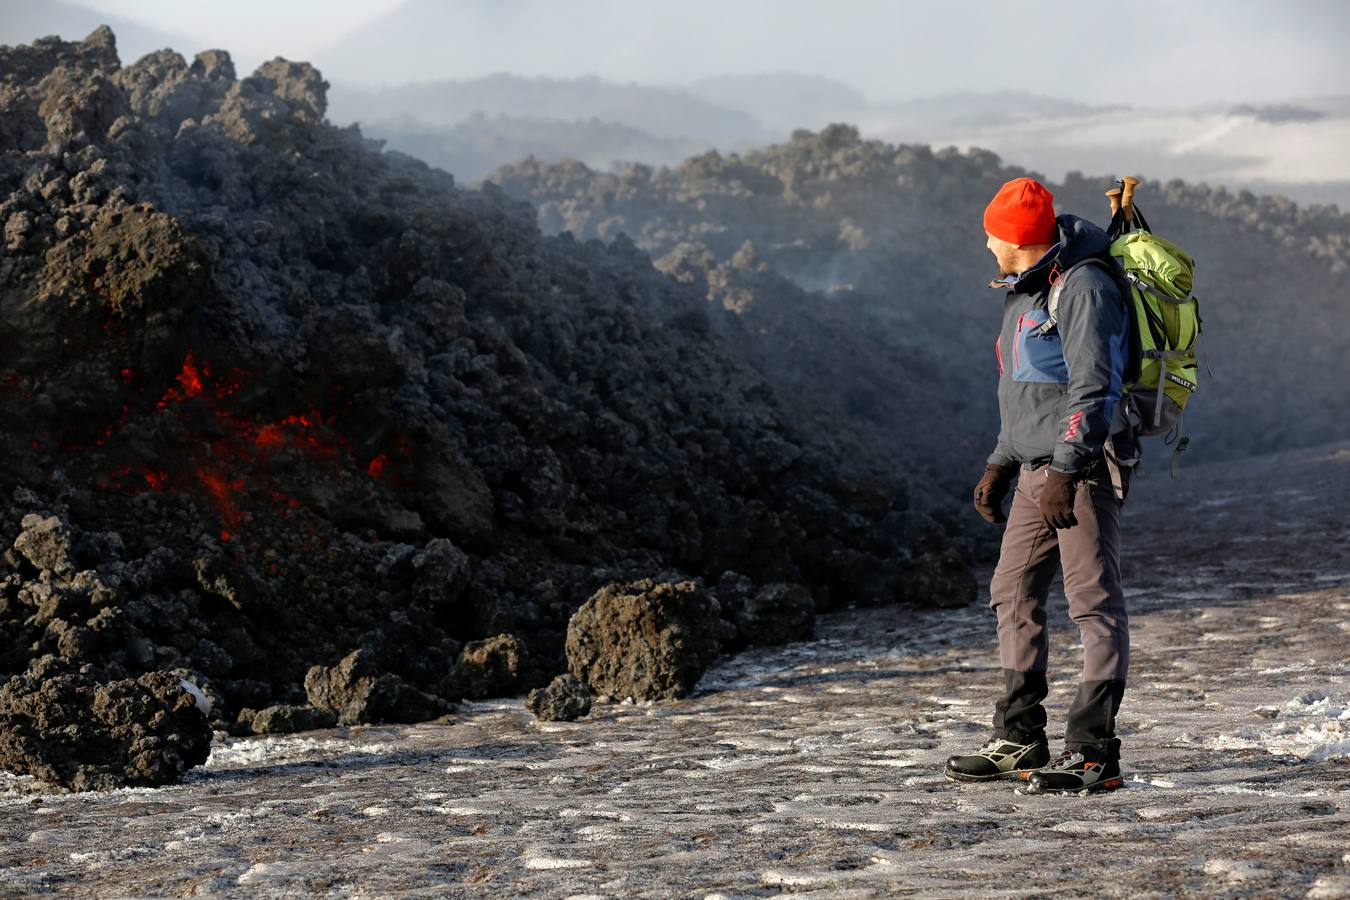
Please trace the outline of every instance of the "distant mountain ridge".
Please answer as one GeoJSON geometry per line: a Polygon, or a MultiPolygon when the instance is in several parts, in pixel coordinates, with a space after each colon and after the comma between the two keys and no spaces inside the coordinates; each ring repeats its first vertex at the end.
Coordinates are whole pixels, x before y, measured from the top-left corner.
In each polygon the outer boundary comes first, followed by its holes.
{"type": "Polygon", "coordinates": [[[556,159],[562,147],[567,155],[601,171],[635,158],[673,166],[689,156],[708,150],[709,143],[688,138],[662,138],[628,126],[594,117],[566,120],[536,118],[498,114],[489,116],[479,111],[450,126],[432,126],[408,116],[361,125],[363,133],[369,137],[387,142],[389,148],[415,157],[450,172],[465,183],[481,179],[500,166],[503,158],[514,160],[529,158],[556,159]]]}
{"type": "Polygon", "coordinates": [[[746,111],[718,105],[676,88],[610,82],[591,76],[572,78],[525,77],[504,72],[473,79],[440,81],[371,89],[339,84],[333,92],[333,104],[328,116],[336,122],[380,122],[399,117],[410,117],[433,126],[455,125],[476,112],[555,120],[598,118],[632,127],[659,137],[691,137],[715,141],[738,141],[768,137],[759,123],[746,111]]]}
{"type": "Polygon", "coordinates": [[[393,149],[413,153],[467,181],[493,167],[531,155],[550,162],[579,157],[592,165],[613,160],[674,165],[684,156],[707,149],[736,153],[784,140],[797,128],[819,130],[834,122],[852,121],[864,136],[894,142],[991,149],[1010,162],[1043,170],[1058,178],[1070,171],[1137,171],[1164,180],[1172,178],[1285,194],[1304,204],[1336,204],[1350,210],[1350,97],[1295,98],[1283,103],[1229,103],[1180,108],[1133,107],[1109,96],[1093,104],[1024,91],[960,92],[895,101],[873,101],[844,83],[818,76],[779,72],[704,78],[681,85],[619,84],[594,77],[559,79],[500,74],[477,78],[370,89],[337,84],[330,116],[337,123],[356,121],[381,133],[393,149]],[[466,134],[450,132],[474,116],[471,153],[464,149],[466,134]],[[529,143],[518,140],[525,120],[533,120],[529,143]],[[622,128],[643,133],[641,140],[622,128]]]}

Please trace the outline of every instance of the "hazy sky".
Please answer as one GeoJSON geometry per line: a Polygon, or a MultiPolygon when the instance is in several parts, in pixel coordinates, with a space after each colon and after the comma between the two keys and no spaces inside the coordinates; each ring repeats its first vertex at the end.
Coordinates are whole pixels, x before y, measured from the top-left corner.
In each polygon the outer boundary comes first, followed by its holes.
{"type": "Polygon", "coordinates": [[[83,6],[197,40],[201,46],[223,46],[235,55],[244,70],[276,54],[316,60],[331,79],[372,83],[471,77],[498,71],[557,76],[592,74],[621,81],[679,83],[714,74],[789,70],[832,77],[860,89],[873,100],[957,92],[1020,89],[1095,102],[1118,96],[1137,104],[1153,91],[1165,105],[1210,100],[1275,100],[1299,95],[1350,94],[1350,3],[1342,0],[1131,0],[1127,3],[953,0],[496,0],[77,0],[83,6]]]}
{"type": "Polygon", "coordinates": [[[402,0],[67,0],[75,5],[136,21],[166,32],[181,34],[198,42],[201,47],[221,47],[238,57],[253,62],[279,55],[298,58],[308,57],[366,23],[399,7],[402,0]]]}

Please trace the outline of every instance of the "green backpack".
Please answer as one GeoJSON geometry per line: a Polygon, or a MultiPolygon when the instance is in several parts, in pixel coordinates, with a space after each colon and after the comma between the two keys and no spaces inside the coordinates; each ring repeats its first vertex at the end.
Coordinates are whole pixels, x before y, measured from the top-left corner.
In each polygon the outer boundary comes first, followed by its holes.
{"type": "Polygon", "coordinates": [[[1198,384],[1197,353],[1201,324],[1197,300],[1192,294],[1194,260],[1184,249],[1145,230],[1136,230],[1119,236],[1111,245],[1110,254],[1118,260],[1131,289],[1134,316],[1140,344],[1139,377],[1126,388],[1137,404],[1141,416],[1140,435],[1149,436],[1175,432],[1178,452],[1189,442],[1180,429],[1183,413],[1198,384]]]}
{"type": "MultiPolygon", "coordinates": [[[[1112,435],[1128,430],[1135,436],[1164,436],[1164,444],[1174,447],[1171,468],[1175,478],[1180,456],[1191,440],[1185,435],[1182,420],[1185,409],[1198,384],[1197,354],[1201,325],[1197,299],[1192,294],[1195,261],[1185,250],[1151,232],[1141,212],[1132,203],[1118,210],[1113,202],[1113,218],[1107,234],[1113,239],[1109,249],[1110,261],[1095,258],[1082,261],[1076,265],[1095,264],[1109,268],[1130,295],[1133,358],[1127,366],[1126,384],[1112,435]]],[[[1048,297],[1049,326],[1056,321],[1060,288],[1074,267],[1065,272],[1048,297]]],[[[1138,461],[1137,453],[1132,460],[1116,460],[1122,465],[1132,465],[1138,461]]]]}

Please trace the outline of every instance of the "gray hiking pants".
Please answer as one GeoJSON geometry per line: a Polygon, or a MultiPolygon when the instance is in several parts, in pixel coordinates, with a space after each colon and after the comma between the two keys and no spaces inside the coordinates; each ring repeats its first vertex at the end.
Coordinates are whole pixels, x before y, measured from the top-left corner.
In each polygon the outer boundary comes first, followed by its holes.
{"type": "Polygon", "coordinates": [[[1056,570],[1062,569],[1070,617],[1079,626],[1084,652],[1081,684],[1069,716],[1065,744],[1070,748],[1111,752],[1119,747],[1114,738],[1114,721],[1127,676],[1129,649],[1128,621],[1119,565],[1120,507],[1106,473],[1077,484],[1074,502],[1075,527],[1055,530],[1043,519],[1038,506],[1047,468],[1021,469],[1002,542],[999,561],[990,585],[990,606],[996,612],[1001,662],[1005,680],[1005,694],[996,706],[994,725],[999,735],[1022,741],[1043,737],[1046,718],[1041,703],[1047,692],[1045,674],[1048,652],[1046,599],[1056,570]]]}

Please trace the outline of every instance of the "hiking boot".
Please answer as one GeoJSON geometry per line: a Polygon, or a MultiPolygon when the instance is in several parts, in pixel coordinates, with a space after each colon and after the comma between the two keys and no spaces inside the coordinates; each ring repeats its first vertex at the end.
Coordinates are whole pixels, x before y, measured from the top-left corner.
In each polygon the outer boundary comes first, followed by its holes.
{"type": "Polygon", "coordinates": [[[1006,738],[992,737],[975,753],[968,755],[958,755],[950,757],[945,767],[945,774],[950,779],[960,781],[983,781],[999,779],[1016,779],[1032,772],[1045,765],[1049,759],[1048,743],[1043,739],[1028,743],[1018,743],[1006,738]]]}
{"type": "Polygon", "coordinates": [[[1112,755],[1100,760],[1089,760],[1080,752],[1066,749],[1045,767],[1021,776],[1027,783],[1027,792],[1033,794],[1053,792],[1107,791],[1122,787],[1124,783],[1120,770],[1118,757],[1112,755]]]}

